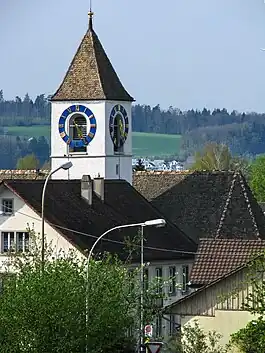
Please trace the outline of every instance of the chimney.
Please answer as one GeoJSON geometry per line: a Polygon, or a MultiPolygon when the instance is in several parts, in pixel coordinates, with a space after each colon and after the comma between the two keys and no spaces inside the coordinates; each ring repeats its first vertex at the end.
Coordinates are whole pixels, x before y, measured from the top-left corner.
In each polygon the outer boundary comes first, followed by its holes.
{"type": "Polygon", "coordinates": [[[104,201],[104,193],[105,189],[104,188],[104,178],[102,177],[98,177],[93,179],[93,189],[97,196],[103,201],[104,201]]]}
{"type": "Polygon", "coordinates": [[[91,177],[88,175],[83,175],[81,181],[81,197],[85,199],[88,203],[90,205],[92,205],[93,190],[93,186],[91,177]]]}

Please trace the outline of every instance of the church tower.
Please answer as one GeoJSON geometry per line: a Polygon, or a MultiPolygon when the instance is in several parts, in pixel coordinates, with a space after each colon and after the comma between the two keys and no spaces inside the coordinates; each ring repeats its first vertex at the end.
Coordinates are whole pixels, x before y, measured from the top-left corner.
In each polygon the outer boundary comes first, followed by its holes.
{"type": "Polygon", "coordinates": [[[119,79],[100,42],[93,28],[93,14],[90,10],[89,17],[89,27],[73,59],[61,85],[51,99],[52,110],[51,123],[51,168],[55,169],[67,161],[71,161],[73,165],[68,171],[60,170],[52,177],[58,179],[81,179],[83,174],[93,177],[103,177],[107,179],[124,179],[132,183],[132,139],[131,106],[134,100],[125,89],[119,79]]]}

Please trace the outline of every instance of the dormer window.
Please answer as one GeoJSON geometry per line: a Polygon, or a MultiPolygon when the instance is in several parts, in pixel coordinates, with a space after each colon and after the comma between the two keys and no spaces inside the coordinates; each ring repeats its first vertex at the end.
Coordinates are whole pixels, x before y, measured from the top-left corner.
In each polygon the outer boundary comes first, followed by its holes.
{"type": "Polygon", "coordinates": [[[69,120],[69,136],[72,141],[73,141],[75,145],[73,147],[69,147],[69,152],[86,152],[87,150],[87,143],[86,139],[87,133],[87,122],[85,116],[84,116],[80,114],[74,114],[69,120]]]}
{"type": "Polygon", "coordinates": [[[13,206],[13,199],[7,198],[6,199],[2,199],[2,214],[5,215],[9,215],[13,214],[14,211],[13,206]]]}

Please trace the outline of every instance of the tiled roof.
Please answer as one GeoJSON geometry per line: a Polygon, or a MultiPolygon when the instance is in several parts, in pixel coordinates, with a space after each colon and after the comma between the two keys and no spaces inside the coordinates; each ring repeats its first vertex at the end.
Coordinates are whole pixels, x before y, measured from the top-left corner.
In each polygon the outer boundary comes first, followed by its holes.
{"type": "Polygon", "coordinates": [[[0,181],[4,180],[5,179],[9,179],[28,180],[43,179],[47,176],[50,171],[48,170],[0,170],[0,181]]]}
{"type": "Polygon", "coordinates": [[[136,172],[133,176],[133,184],[136,189],[152,202],[152,204],[183,230],[188,235],[197,242],[199,238],[212,237],[220,237],[225,238],[230,237],[237,238],[256,239],[260,237],[265,239],[265,217],[244,178],[240,173],[230,172],[195,172],[186,171],[182,172],[136,172]]]}
{"type": "Polygon", "coordinates": [[[71,100],[75,101],[79,100],[104,100],[127,101],[132,101],[134,100],[124,88],[115,71],[102,46],[98,37],[92,27],[92,19],[91,19],[89,28],[82,41],[73,59],[61,85],[51,99],[53,101],[64,101],[71,100]]]}
{"type": "Polygon", "coordinates": [[[133,173],[133,185],[147,200],[151,201],[163,194],[174,186],[179,183],[188,176],[192,174],[192,172],[188,171],[180,171],[182,172],[174,171],[138,171],[133,173]]]}
{"type": "MultiPolygon", "coordinates": [[[[79,234],[71,231],[63,230],[62,227],[76,230],[78,232],[92,235],[97,237],[107,230],[118,225],[143,222],[147,220],[162,218],[160,212],[151,206],[152,205],[128,183],[122,180],[105,180],[105,192],[104,201],[101,201],[95,193],[93,196],[93,202],[91,206],[81,197],[81,184],[80,180],[49,180],[45,198],[45,216],[48,222],[60,226],[57,230],[61,232],[65,237],[82,251],[90,248],[95,240],[95,238],[79,234]]],[[[189,239],[181,230],[167,220],[167,224],[165,228],[145,228],[146,245],[149,249],[145,249],[145,257],[146,261],[193,257],[193,255],[187,255],[187,252],[192,252],[196,251],[196,244],[189,239]],[[167,249],[169,251],[150,249],[150,248],[167,249]]],[[[38,180],[5,180],[4,184],[17,194],[38,213],[41,214],[41,194],[44,181],[38,180]]],[[[127,256],[124,245],[103,240],[97,249],[101,251],[115,252],[127,256]]],[[[136,236],[136,229],[131,228],[111,233],[107,238],[117,241],[123,242],[125,235],[136,236]]]]}
{"type": "Polygon", "coordinates": [[[192,270],[191,269],[190,280],[192,285],[205,285],[222,277],[232,271],[246,264],[253,256],[257,255],[265,250],[265,240],[253,240],[231,239],[201,239],[199,245],[192,270]]]}

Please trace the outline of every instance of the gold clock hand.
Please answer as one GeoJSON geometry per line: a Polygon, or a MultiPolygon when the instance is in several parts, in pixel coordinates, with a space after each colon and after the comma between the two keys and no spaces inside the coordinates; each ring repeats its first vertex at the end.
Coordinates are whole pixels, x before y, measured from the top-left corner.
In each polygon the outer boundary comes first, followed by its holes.
{"type": "Polygon", "coordinates": [[[82,131],[79,127],[75,121],[74,120],[75,127],[76,127],[79,138],[82,139],[83,137],[82,131]]]}

